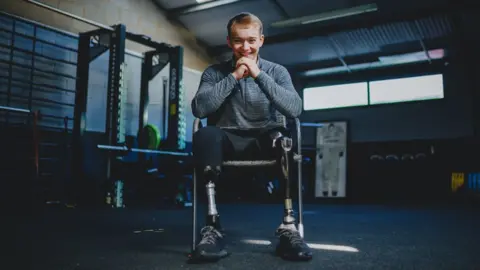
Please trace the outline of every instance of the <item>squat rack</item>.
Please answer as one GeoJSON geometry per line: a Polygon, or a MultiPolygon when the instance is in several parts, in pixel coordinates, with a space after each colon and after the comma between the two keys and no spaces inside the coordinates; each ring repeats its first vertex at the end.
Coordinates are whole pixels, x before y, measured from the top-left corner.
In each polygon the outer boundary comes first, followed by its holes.
{"type": "Polygon", "coordinates": [[[124,62],[125,44],[126,39],[154,49],[145,53],[142,68],[142,76],[140,96],[139,121],[139,128],[143,127],[147,120],[148,92],[148,83],[170,62],[170,67],[168,99],[168,134],[164,134],[166,139],[165,148],[171,150],[181,150],[185,149],[186,122],[183,110],[184,97],[183,76],[183,47],[171,45],[154,41],[148,36],[127,32],[125,25],[120,24],[112,26],[108,26],[73,14],[34,0],[23,0],[29,3],[99,28],[99,29],[79,34],[75,111],[74,116],[79,116],[74,123],[74,134],[79,135],[85,131],[86,98],[88,94],[88,69],[90,62],[108,50],[111,50],[110,55],[108,81],[108,104],[107,115],[106,132],[111,140],[107,143],[114,143],[116,138],[117,143],[123,143],[122,138],[117,138],[118,128],[118,123],[112,122],[113,119],[118,119],[118,102],[114,102],[119,93],[122,66],[124,62]]]}
{"type": "MultiPolygon", "coordinates": [[[[148,37],[127,32],[124,24],[113,25],[113,30],[105,29],[99,29],[79,34],[76,94],[75,103],[73,136],[75,159],[73,166],[77,168],[75,173],[81,173],[83,165],[82,166],[84,144],[82,138],[86,128],[86,114],[87,106],[89,67],[92,61],[108,50],[110,51],[109,58],[106,116],[105,127],[105,144],[115,146],[125,145],[125,129],[122,123],[124,108],[122,108],[122,100],[125,96],[125,86],[123,82],[125,62],[125,41],[129,40],[153,48],[153,50],[146,52],[142,66],[139,112],[139,130],[143,127],[148,121],[149,82],[170,62],[170,82],[168,98],[169,117],[168,122],[168,133],[163,144],[165,148],[173,151],[185,149],[185,132],[181,132],[185,127],[185,117],[182,110],[183,102],[182,72],[183,68],[183,48],[179,46],[173,46],[153,41],[148,37]]],[[[110,178],[110,158],[107,160],[107,178],[110,178]]]]}
{"type": "Polygon", "coordinates": [[[148,37],[127,32],[124,24],[113,25],[112,30],[106,29],[98,29],[80,34],[79,41],[77,75],[75,116],[79,116],[73,128],[79,134],[85,132],[85,124],[81,120],[85,121],[86,101],[88,94],[88,74],[90,63],[99,56],[110,49],[107,97],[107,111],[105,132],[107,136],[107,145],[120,145],[125,143],[124,131],[120,122],[122,110],[121,104],[124,93],[123,77],[125,58],[125,41],[129,40],[155,49],[145,53],[142,68],[139,114],[139,128],[143,127],[149,118],[147,113],[149,82],[170,62],[170,83],[168,96],[169,104],[168,134],[166,144],[170,150],[185,149],[184,137],[179,130],[182,121],[186,121],[182,112],[183,94],[183,78],[182,74],[183,66],[183,48],[153,41],[148,37]]]}
{"type": "MultiPolygon", "coordinates": [[[[82,136],[86,130],[86,115],[88,91],[89,68],[92,61],[109,50],[109,56],[105,137],[104,143],[111,146],[125,146],[125,132],[122,123],[122,99],[124,95],[123,74],[125,63],[125,41],[129,40],[154,49],[144,53],[141,74],[141,82],[139,112],[139,130],[147,123],[148,119],[149,82],[169,63],[169,85],[167,95],[168,103],[167,134],[163,134],[162,149],[173,151],[181,151],[185,149],[186,131],[186,121],[183,108],[184,102],[183,73],[183,47],[157,42],[146,36],[127,32],[124,24],[109,26],[98,23],[33,0],[24,1],[99,28],[88,32],[80,33],[78,43],[76,87],[73,132],[72,136],[73,164],[73,174],[78,180],[82,179],[85,143],[82,136]]],[[[110,178],[110,163],[111,159],[109,154],[107,165],[107,178],[110,178]]]]}

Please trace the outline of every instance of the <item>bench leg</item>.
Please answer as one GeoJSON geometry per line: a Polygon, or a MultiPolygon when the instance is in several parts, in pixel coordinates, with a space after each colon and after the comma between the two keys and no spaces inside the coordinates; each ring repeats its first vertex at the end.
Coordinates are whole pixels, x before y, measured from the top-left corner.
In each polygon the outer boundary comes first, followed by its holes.
{"type": "Polygon", "coordinates": [[[298,228],[300,235],[304,238],[303,214],[303,192],[302,173],[302,163],[301,158],[297,163],[298,169],[297,167],[298,173],[297,175],[298,179],[298,224],[298,228]]]}

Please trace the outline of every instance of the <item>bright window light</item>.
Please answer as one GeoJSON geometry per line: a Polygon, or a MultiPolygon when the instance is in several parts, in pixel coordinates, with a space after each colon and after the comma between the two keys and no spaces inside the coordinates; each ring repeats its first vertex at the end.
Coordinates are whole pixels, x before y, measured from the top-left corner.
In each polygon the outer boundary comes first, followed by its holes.
{"type": "Polygon", "coordinates": [[[317,110],[326,109],[368,105],[368,85],[365,81],[360,83],[345,84],[308,88],[304,89],[303,92],[304,110],[317,110]]]}
{"type": "Polygon", "coordinates": [[[376,81],[371,81],[369,86],[370,88],[370,104],[383,104],[404,102],[435,99],[440,99],[444,98],[443,76],[441,74],[431,75],[404,78],[376,81]]]}

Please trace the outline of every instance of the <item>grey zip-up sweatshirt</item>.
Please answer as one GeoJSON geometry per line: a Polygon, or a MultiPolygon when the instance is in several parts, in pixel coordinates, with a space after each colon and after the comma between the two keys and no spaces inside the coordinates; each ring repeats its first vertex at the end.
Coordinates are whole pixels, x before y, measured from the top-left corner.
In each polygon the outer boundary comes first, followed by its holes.
{"type": "Polygon", "coordinates": [[[302,100],[294,87],[289,73],[286,68],[278,64],[259,58],[258,65],[261,71],[256,79],[249,77],[237,81],[232,74],[233,70],[232,60],[223,63],[211,65],[203,72],[198,90],[192,101],[192,114],[199,119],[208,118],[209,124],[213,122],[218,127],[232,129],[262,129],[279,127],[283,125],[282,115],[291,118],[298,117],[302,111],[302,100]]]}

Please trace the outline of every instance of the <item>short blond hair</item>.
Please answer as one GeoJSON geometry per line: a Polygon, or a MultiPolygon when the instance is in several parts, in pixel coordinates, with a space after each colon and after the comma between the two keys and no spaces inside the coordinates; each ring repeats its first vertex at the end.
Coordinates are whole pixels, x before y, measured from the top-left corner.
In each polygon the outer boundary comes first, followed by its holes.
{"type": "Polygon", "coordinates": [[[240,25],[244,25],[255,24],[258,26],[259,30],[259,34],[262,35],[263,33],[263,24],[261,20],[255,15],[251,13],[247,12],[243,12],[241,13],[236,15],[228,21],[227,28],[228,36],[231,37],[231,31],[233,26],[238,24],[240,25]]]}

